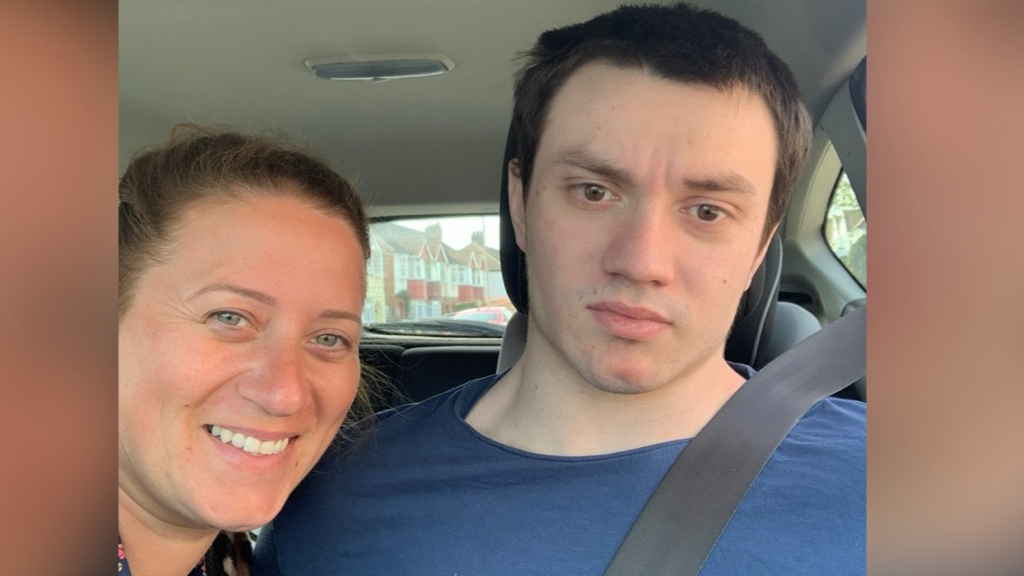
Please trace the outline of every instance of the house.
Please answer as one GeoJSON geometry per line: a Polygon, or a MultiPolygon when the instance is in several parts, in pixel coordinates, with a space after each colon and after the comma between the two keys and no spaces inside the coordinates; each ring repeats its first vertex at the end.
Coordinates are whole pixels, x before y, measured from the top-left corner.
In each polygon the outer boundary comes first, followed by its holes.
{"type": "Polygon", "coordinates": [[[507,296],[501,272],[501,263],[499,250],[485,246],[483,231],[472,232],[470,245],[452,254],[460,268],[461,277],[459,303],[472,303],[476,306],[490,305],[511,307],[511,303],[507,296]]]}
{"type": "Polygon", "coordinates": [[[374,224],[371,229],[371,258],[367,269],[368,277],[367,306],[364,310],[364,322],[371,316],[375,322],[439,317],[463,308],[485,305],[496,299],[504,306],[508,301],[501,278],[499,250],[484,246],[482,231],[473,233],[471,242],[459,251],[444,243],[442,225],[434,224],[421,231],[388,222],[374,224]]]}

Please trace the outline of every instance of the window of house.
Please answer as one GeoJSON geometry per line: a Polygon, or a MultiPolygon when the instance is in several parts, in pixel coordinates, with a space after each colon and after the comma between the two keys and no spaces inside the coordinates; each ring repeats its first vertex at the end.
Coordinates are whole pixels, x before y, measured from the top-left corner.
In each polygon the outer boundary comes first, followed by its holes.
{"type": "Polygon", "coordinates": [[[383,276],[383,255],[382,251],[378,246],[378,249],[371,252],[371,256],[368,265],[368,274],[375,276],[383,276]]]}
{"type": "Polygon", "coordinates": [[[376,320],[374,313],[374,306],[375,302],[371,299],[367,299],[364,304],[362,315],[361,319],[364,324],[369,324],[375,322],[376,320]]]}
{"type": "Polygon", "coordinates": [[[424,272],[425,262],[421,257],[415,256],[408,258],[411,260],[410,265],[410,278],[415,279],[423,279],[425,276],[424,272]]]}
{"type": "Polygon", "coordinates": [[[844,170],[836,184],[828,207],[824,229],[824,235],[829,248],[861,286],[867,289],[867,237],[866,220],[849,180],[844,170]]]}

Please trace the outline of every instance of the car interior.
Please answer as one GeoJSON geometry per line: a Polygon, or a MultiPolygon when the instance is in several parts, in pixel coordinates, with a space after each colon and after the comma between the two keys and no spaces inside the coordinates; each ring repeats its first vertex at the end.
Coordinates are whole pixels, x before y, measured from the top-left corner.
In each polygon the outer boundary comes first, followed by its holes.
{"type": "MultiPolygon", "coordinates": [[[[547,29],[582,21],[620,5],[620,0],[516,1],[414,0],[334,2],[328,0],[200,3],[133,0],[120,7],[120,169],[124,169],[137,150],[164,141],[173,125],[185,121],[229,126],[240,130],[279,133],[310,148],[358,186],[375,222],[373,245],[382,259],[368,264],[368,274],[380,278],[368,299],[360,351],[364,364],[390,385],[378,399],[378,409],[422,400],[467,381],[508,369],[524,350],[528,311],[522,257],[512,234],[507,205],[507,163],[515,155],[509,125],[515,57],[547,29]],[[398,79],[328,80],[314,69],[319,63],[381,55],[436,55],[444,73],[398,79]],[[443,240],[436,225],[454,217],[475,217],[483,225],[471,240],[443,240]],[[504,306],[512,317],[502,325],[454,317],[461,310],[504,306]],[[386,234],[389,228],[405,236],[400,240],[386,234]]],[[[727,359],[759,369],[803,339],[866,303],[866,0],[806,1],[699,0],[692,3],[717,10],[755,29],[794,71],[815,124],[809,159],[794,188],[789,209],[752,284],[740,304],[726,350],[727,359]]],[[[838,395],[867,401],[864,378],[838,395]]]]}

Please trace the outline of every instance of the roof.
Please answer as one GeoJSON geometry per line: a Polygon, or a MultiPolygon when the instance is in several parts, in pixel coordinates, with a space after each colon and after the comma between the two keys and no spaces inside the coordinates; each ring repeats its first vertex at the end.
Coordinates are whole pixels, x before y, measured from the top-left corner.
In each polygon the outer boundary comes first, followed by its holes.
{"type": "Polygon", "coordinates": [[[499,250],[482,245],[476,241],[472,241],[462,249],[456,249],[436,238],[428,243],[428,232],[412,229],[390,222],[380,222],[372,225],[370,235],[384,253],[401,254],[418,256],[429,261],[452,262],[478,269],[497,271],[501,270],[499,250]]]}

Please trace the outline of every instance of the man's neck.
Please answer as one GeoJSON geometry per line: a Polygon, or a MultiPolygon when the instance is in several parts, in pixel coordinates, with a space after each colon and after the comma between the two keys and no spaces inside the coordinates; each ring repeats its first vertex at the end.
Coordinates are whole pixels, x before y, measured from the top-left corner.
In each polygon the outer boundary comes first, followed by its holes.
{"type": "Polygon", "coordinates": [[[200,530],[175,526],[157,518],[145,510],[119,486],[118,531],[132,574],[138,576],[179,576],[189,573],[203,557],[218,533],[216,529],[200,530]]]}
{"type": "Polygon", "coordinates": [[[581,456],[607,454],[695,436],[745,380],[718,355],[659,388],[639,394],[620,394],[601,390],[585,382],[579,374],[564,362],[547,358],[528,348],[517,364],[479,399],[466,417],[467,423],[483,435],[507,445],[534,453],[564,456],[581,456]]]}

